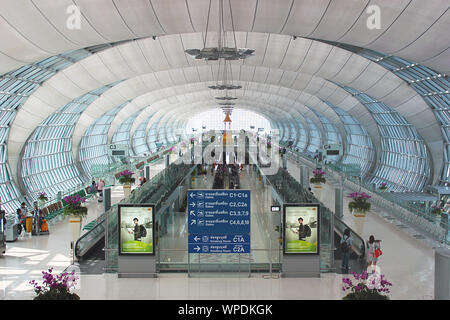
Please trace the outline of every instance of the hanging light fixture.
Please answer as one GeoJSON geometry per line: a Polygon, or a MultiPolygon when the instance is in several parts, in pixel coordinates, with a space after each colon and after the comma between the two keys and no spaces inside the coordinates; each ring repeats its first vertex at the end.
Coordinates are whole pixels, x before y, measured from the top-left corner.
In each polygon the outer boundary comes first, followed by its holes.
{"type": "Polygon", "coordinates": [[[209,4],[207,22],[205,35],[202,49],[188,49],[184,51],[196,59],[203,59],[207,61],[216,61],[220,59],[231,60],[235,60],[246,59],[254,54],[254,50],[246,48],[237,48],[233,16],[230,0],[228,0],[229,5],[231,22],[234,41],[234,47],[229,47],[226,42],[224,26],[223,0],[219,0],[219,32],[218,47],[206,47],[206,42],[211,12],[211,4],[213,0],[211,0],[209,4]]]}
{"type": "Polygon", "coordinates": [[[227,0],[229,7],[233,40],[228,43],[224,25],[224,0],[218,0],[219,14],[219,22],[217,47],[206,47],[210,18],[211,20],[211,5],[214,0],[210,0],[209,4],[205,35],[203,39],[203,49],[188,49],[184,51],[196,59],[203,59],[206,61],[218,61],[218,70],[216,83],[208,86],[209,89],[216,90],[225,91],[225,94],[219,97],[216,97],[217,100],[225,101],[225,103],[219,103],[219,104],[229,117],[233,109],[234,104],[228,103],[232,100],[238,99],[229,95],[229,90],[234,90],[241,89],[242,85],[233,84],[231,74],[231,65],[230,61],[237,60],[242,60],[254,55],[255,50],[246,48],[238,48],[236,38],[233,15],[231,4],[231,0],[227,0]]]}

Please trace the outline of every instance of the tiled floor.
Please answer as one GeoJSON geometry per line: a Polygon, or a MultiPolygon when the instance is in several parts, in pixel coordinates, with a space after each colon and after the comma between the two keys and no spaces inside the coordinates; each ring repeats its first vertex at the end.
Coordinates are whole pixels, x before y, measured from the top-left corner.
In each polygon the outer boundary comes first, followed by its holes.
{"type": "MultiPolygon", "coordinates": [[[[76,291],[82,299],[252,299],[341,299],[341,276],[336,274],[322,274],[321,278],[284,278],[266,279],[263,274],[254,274],[249,278],[230,275],[205,278],[189,277],[185,274],[161,274],[155,279],[118,279],[116,274],[104,274],[102,275],[82,275],[76,291]]],[[[382,240],[383,255],[379,263],[381,270],[393,284],[391,299],[432,299],[434,284],[434,256],[433,249],[403,231],[374,213],[369,213],[364,221],[362,235],[366,240],[371,233],[382,240]]],[[[62,221],[51,227],[49,236],[29,237],[8,244],[6,255],[0,258],[0,299],[30,299],[34,294],[27,282],[31,279],[40,279],[41,270],[53,266],[57,272],[64,270],[70,263],[70,233],[67,221],[62,221]]],[[[322,192],[321,200],[332,209],[334,206],[334,192],[331,184],[327,183],[322,192]]],[[[95,200],[88,203],[90,216],[85,221],[96,218],[103,208],[95,200]]],[[[118,201],[124,196],[120,186],[113,189],[113,201],[118,201]]],[[[343,220],[352,227],[356,227],[353,218],[345,209],[343,220]]],[[[298,167],[289,162],[289,169],[295,177],[299,175],[298,167]]],[[[197,183],[199,188],[207,185],[211,181],[198,179],[197,183]]],[[[248,188],[254,189],[249,181],[242,181],[243,189],[248,182],[248,188]]],[[[261,194],[255,195],[255,201],[261,201],[261,194]]],[[[265,239],[255,239],[256,243],[265,239]]],[[[151,172],[156,173],[156,169],[151,172]]]]}

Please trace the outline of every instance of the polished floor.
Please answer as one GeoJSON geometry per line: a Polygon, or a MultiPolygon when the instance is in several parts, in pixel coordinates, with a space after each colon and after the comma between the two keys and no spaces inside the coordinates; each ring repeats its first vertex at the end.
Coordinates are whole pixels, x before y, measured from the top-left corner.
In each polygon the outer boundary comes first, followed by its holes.
{"type": "MultiPolygon", "coordinates": [[[[118,279],[116,274],[81,275],[76,291],[82,299],[215,299],[219,300],[230,299],[341,299],[343,294],[341,290],[341,274],[322,274],[320,278],[280,278],[277,274],[261,273],[248,275],[244,273],[219,275],[215,274],[203,277],[189,277],[185,274],[164,273],[153,279],[118,279]]],[[[378,208],[374,208],[374,212],[367,215],[362,226],[357,224],[345,208],[344,221],[353,228],[362,228],[362,236],[367,239],[371,234],[382,240],[383,255],[379,262],[380,271],[393,283],[391,299],[432,299],[434,287],[434,253],[432,247],[416,239],[383,217],[384,212],[378,208]]],[[[41,271],[51,267],[58,273],[70,266],[70,230],[66,219],[50,227],[51,234],[47,236],[26,236],[13,243],[8,243],[6,254],[0,258],[0,299],[31,299],[34,294],[27,282],[32,279],[40,280],[41,271]]],[[[252,248],[267,249],[272,241],[264,236],[267,226],[261,213],[269,214],[269,199],[267,187],[261,186],[250,172],[243,171],[241,175],[242,188],[252,190],[252,248]]],[[[169,226],[166,241],[167,246],[175,245],[184,245],[186,230],[174,220],[169,226]]],[[[334,207],[333,181],[328,181],[319,198],[330,208],[334,207]]],[[[104,209],[95,199],[89,202],[89,214],[86,223],[97,217],[104,209]]],[[[209,176],[196,179],[194,188],[204,188],[209,186],[212,181],[209,176]]],[[[123,199],[122,187],[113,187],[113,204],[123,199]]],[[[268,260],[267,252],[254,250],[251,259],[268,260]]],[[[293,176],[299,176],[299,170],[296,164],[289,162],[287,167],[293,176]]],[[[162,169],[162,164],[152,170],[152,175],[162,169]]],[[[188,259],[184,255],[180,255],[179,260],[188,259]]],[[[186,219],[180,215],[177,219],[186,219]]]]}

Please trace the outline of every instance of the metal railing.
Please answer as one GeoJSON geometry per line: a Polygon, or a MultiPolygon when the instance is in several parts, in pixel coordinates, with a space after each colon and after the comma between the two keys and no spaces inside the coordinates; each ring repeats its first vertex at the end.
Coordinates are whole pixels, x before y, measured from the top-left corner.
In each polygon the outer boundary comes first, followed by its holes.
{"type": "MultiPolygon", "coordinates": [[[[410,224],[417,229],[423,232],[433,239],[445,245],[450,245],[449,229],[449,222],[446,214],[438,215],[431,213],[430,209],[411,202],[402,201],[398,201],[388,192],[384,192],[374,188],[373,184],[368,183],[359,177],[355,176],[356,169],[351,169],[348,165],[330,164],[321,164],[323,170],[329,175],[342,182],[343,186],[355,191],[363,191],[371,195],[371,202],[375,205],[384,209],[391,214],[397,216],[400,220],[410,224]]],[[[304,162],[309,167],[314,168],[317,164],[316,160],[312,156],[291,150],[286,153],[290,156],[291,160],[304,162]]]]}

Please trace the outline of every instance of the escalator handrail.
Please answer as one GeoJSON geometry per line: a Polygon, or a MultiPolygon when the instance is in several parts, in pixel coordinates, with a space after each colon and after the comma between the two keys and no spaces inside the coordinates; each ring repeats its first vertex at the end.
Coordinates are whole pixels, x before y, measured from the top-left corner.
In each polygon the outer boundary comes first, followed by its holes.
{"type": "MultiPolygon", "coordinates": [[[[83,255],[79,252],[83,249],[79,247],[82,245],[81,244],[85,238],[91,235],[98,226],[104,223],[105,219],[105,214],[107,213],[103,213],[97,220],[94,226],[89,230],[77,239],[74,248],[75,255],[78,259],[83,255]]],[[[102,236],[100,232],[100,237],[86,250],[83,251],[89,251],[103,236],[104,238],[104,233],[102,236]]],[[[111,209],[106,212],[108,213],[111,209]]]]}
{"type": "MultiPolygon", "coordinates": [[[[348,228],[353,238],[355,243],[355,238],[363,244],[359,247],[353,246],[353,249],[359,257],[364,258],[365,256],[365,242],[363,238],[359,235],[343,221],[334,215],[335,214],[313,195],[310,195],[311,199],[307,199],[312,202],[319,203],[321,207],[325,208],[331,212],[336,222],[336,220],[344,226],[344,230],[340,231],[334,223],[334,232],[339,231],[342,233],[344,232],[345,228],[348,228]]],[[[287,174],[287,177],[291,180],[294,185],[298,185],[301,191],[305,191],[304,189],[298,181],[292,177],[292,176],[287,170],[280,168],[282,172],[287,174]]],[[[267,177],[268,182],[274,189],[278,194],[281,190],[277,189],[276,186],[272,185],[272,181],[267,177]]],[[[259,165],[256,166],[261,170],[259,165]]]]}
{"type": "MultiPolygon", "coordinates": [[[[86,249],[81,247],[81,243],[82,245],[84,239],[89,236],[95,232],[97,228],[105,222],[105,215],[110,213],[110,212],[114,207],[113,205],[108,211],[104,213],[98,218],[96,223],[93,228],[82,235],[76,242],[74,248],[77,259],[79,259],[102,239],[104,238],[104,233],[99,233],[95,240],[96,241],[90,241],[90,246],[86,249]]],[[[175,190],[177,185],[183,180],[183,178],[177,177],[174,184],[175,188],[171,188],[169,194],[175,190]]],[[[156,178],[155,180],[162,178],[159,174],[152,178],[156,178]]],[[[158,202],[156,207],[160,206],[160,202],[158,202]]],[[[187,171],[192,170],[192,167],[188,170],[187,171]]],[[[151,180],[147,183],[151,184],[151,180]]]]}
{"type": "MultiPolygon", "coordinates": [[[[356,253],[361,257],[365,257],[365,242],[363,238],[352,229],[342,220],[335,215],[333,215],[334,217],[335,222],[336,220],[344,226],[344,227],[349,229],[351,234],[352,238],[357,238],[362,244],[362,246],[360,247],[352,246],[353,250],[356,253]]],[[[335,231],[338,230],[339,230],[341,234],[340,233],[341,238],[344,230],[342,230],[342,231],[337,228],[336,227],[336,222],[335,225],[335,231]]],[[[355,242],[353,239],[353,243],[355,242]]]]}

